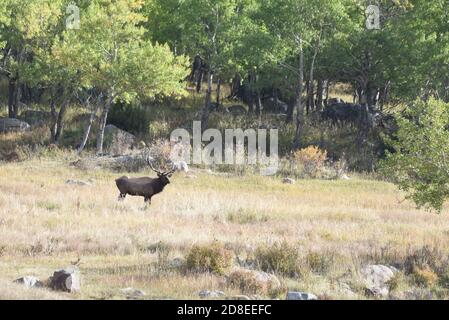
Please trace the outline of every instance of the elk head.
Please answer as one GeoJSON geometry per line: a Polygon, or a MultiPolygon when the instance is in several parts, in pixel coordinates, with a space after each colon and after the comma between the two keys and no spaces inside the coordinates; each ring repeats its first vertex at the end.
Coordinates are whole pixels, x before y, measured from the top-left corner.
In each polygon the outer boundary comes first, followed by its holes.
{"type": "Polygon", "coordinates": [[[176,169],[175,165],[173,164],[172,170],[163,172],[155,169],[149,159],[147,159],[147,162],[150,167],[153,171],[157,173],[157,175],[161,182],[165,185],[170,183],[169,179],[172,175],[172,174],[176,169]]]}

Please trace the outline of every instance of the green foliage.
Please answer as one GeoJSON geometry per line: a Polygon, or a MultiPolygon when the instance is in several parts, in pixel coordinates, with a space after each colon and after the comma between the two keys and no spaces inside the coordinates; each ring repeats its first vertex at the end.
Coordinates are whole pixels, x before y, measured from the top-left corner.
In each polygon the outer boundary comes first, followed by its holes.
{"type": "Polygon", "coordinates": [[[222,275],[232,266],[234,256],[232,251],[225,248],[223,244],[216,242],[211,244],[201,245],[195,245],[191,248],[186,257],[186,266],[188,270],[196,272],[212,272],[217,274],[222,275]]]}
{"type": "Polygon", "coordinates": [[[405,110],[403,115],[397,118],[399,128],[395,138],[388,141],[394,150],[393,154],[388,152],[387,158],[383,164],[383,171],[386,176],[391,178],[418,206],[436,210],[440,212],[445,201],[449,196],[449,131],[447,126],[449,122],[449,104],[431,98],[428,102],[417,100],[405,110]]]}
{"type": "Polygon", "coordinates": [[[150,122],[150,117],[146,109],[138,105],[132,104],[127,104],[122,102],[118,102],[113,104],[108,118],[108,123],[112,124],[126,131],[130,132],[134,134],[144,133],[148,127],[150,122]]]}
{"type": "Polygon", "coordinates": [[[283,242],[274,244],[269,246],[262,246],[258,247],[255,253],[255,261],[259,268],[267,272],[276,273],[284,275],[293,277],[300,274],[299,263],[299,252],[297,247],[291,245],[285,241],[283,242]]]}

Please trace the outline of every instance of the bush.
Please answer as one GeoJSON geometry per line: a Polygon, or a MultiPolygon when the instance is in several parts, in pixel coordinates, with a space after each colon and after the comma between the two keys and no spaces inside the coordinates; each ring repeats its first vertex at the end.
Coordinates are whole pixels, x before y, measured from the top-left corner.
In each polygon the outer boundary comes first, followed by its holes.
{"type": "Polygon", "coordinates": [[[285,240],[284,242],[280,243],[276,243],[270,246],[257,247],[255,254],[255,261],[261,270],[268,272],[280,274],[293,277],[299,275],[299,253],[297,248],[288,244],[285,240]]]}
{"type": "Polygon", "coordinates": [[[273,275],[265,274],[264,273],[262,277],[260,272],[252,270],[244,269],[237,269],[232,272],[227,278],[227,283],[232,286],[239,288],[243,294],[261,294],[265,295],[267,294],[273,297],[279,295],[284,289],[277,278],[273,275]]]}
{"type": "Polygon", "coordinates": [[[108,124],[112,124],[124,130],[132,133],[136,135],[146,131],[149,126],[150,120],[149,112],[144,108],[140,106],[131,104],[127,104],[122,102],[117,102],[112,106],[108,116],[108,124]]]}
{"type": "Polygon", "coordinates": [[[323,274],[327,273],[331,268],[334,263],[334,257],[333,253],[329,252],[320,253],[316,252],[311,252],[307,254],[306,258],[306,262],[310,269],[312,271],[316,273],[323,274]]]}
{"type": "Polygon", "coordinates": [[[243,224],[247,224],[261,222],[265,222],[269,220],[268,216],[255,211],[249,210],[244,210],[240,208],[239,210],[235,211],[229,212],[226,217],[227,221],[231,222],[232,223],[243,224]]]}
{"type": "Polygon", "coordinates": [[[207,245],[196,245],[192,247],[187,255],[186,260],[186,266],[188,270],[196,272],[212,272],[217,274],[222,275],[232,266],[233,258],[233,252],[225,248],[223,244],[217,242],[207,245]]]}
{"type": "Polygon", "coordinates": [[[292,160],[297,166],[301,166],[303,175],[305,177],[315,178],[318,177],[324,168],[325,163],[327,159],[327,152],[321,150],[315,146],[310,146],[303,149],[298,150],[292,154],[292,160]]]}
{"type": "Polygon", "coordinates": [[[420,286],[429,287],[437,283],[438,281],[438,275],[428,267],[420,268],[416,267],[413,272],[413,278],[416,284],[420,286]]]}
{"type": "Polygon", "coordinates": [[[383,172],[386,177],[393,178],[393,182],[397,184],[399,188],[407,193],[407,197],[412,199],[418,207],[422,207],[440,212],[444,203],[449,197],[449,172],[447,168],[447,156],[449,152],[449,133],[447,126],[449,119],[449,104],[433,99],[426,102],[419,100],[406,108],[403,116],[396,119],[398,123],[398,130],[395,138],[388,141],[394,152],[388,153],[387,158],[382,164],[383,172]]]}

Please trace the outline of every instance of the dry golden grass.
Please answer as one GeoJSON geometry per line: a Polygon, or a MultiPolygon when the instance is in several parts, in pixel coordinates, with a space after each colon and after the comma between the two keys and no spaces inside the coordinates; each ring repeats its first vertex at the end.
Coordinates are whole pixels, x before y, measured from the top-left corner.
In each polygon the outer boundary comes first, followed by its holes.
{"type": "Polygon", "coordinates": [[[294,185],[283,185],[280,178],[251,176],[239,177],[226,177],[197,172],[198,179],[187,179],[183,173],[176,174],[165,191],[154,197],[150,208],[145,208],[143,198],[129,197],[123,202],[117,202],[118,193],[114,181],[120,174],[104,171],[81,171],[71,167],[64,161],[34,160],[18,164],[0,164],[0,299],[30,298],[123,299],[120,288],[133,287],[145,290],[147,298],[178,298],[197,299],[201,289],[222,290],[229,294],[239,294],[239,289],[226,286],[223,277],[211,274],[190,274],[168,267],[166,261],[150,248],[154,244],[163,243],[169,260],[178,257],[184,257],[192,245],[210,243],[216,240],[223,242],[239,256],[249,255],[259,246],[282,241],[298,246],[301,255],[306,256],[312,252],[332,257],[332,264],[324,274],[308,271],[295,278],[282,278],[286,288],[308,291],[337,298],[364,298],[355,288],[356,295],[346,295],[337,284],[344,280],[357,288],[357,269],[362,264],[404,259],[411,248],[418,248],[427,245],[449,252],[449,228],[448,207],[439,215],[415,209],[391,184],[358,178],[346,181],[300,180],[294,185]],[[25,275],[34,275],[46,280],[56,269],[67,265],[81,257],[82,293],[78,295],[59,294],[43,290],[24,290],[11,282],[16,278],[25,275]],[[67,179],[93,179],[93,186],[76,186],[64,184],[67,179]],[[237,214],[246,215],[244,219],[235,218],[237,214]]]}

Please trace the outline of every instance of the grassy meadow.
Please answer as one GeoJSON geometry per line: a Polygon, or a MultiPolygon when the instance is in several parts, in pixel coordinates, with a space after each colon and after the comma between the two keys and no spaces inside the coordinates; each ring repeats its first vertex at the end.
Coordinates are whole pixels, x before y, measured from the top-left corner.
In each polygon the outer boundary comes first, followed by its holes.
{"type": "MultiPolygon", "coordinates": [[[[425,254],[431,254],[433,263],[444,263],[449,249],[449,208],[438,215],[416,209],[393,185],[362,176],[351,176],[351,180],[299,180],[293,185],[283,184],[280,177],[238,176],[213,174],[198,169],[188,173],[176,173],[166,190],[153,198],[151,207],[146,208],[141,197],[129,197],[123,202],[117,202],[118,191],[113,180],[122,174],[104,170],[82,171],[70,166],[68,160],[41,159],[15,163],[3,163],[0,167],[0,299],[123,299],[122,288],[131,287],[144,290],[146,299],[172,298],[199,299],[198,292],[204,289],[225,291],[226,295],[241,294],[240,289],[226,284],[224,277],[213,273],[184,272],[170,264],[175,257],[184,258],[193,245],[220,242],[233,251],[237,261],[245,261],[259,248],[282,242],[298,249],[300,274],[296,276],[279,276],[285,289],[311,292],[325,299],[366,299],[359,273],[360,267],[371,262],[402,266],[426,245],[425,254]],[[82,277],[82,290],[80,294],[55,293],[44,289],[26,289],[11,282],[20,276],[33,275],[45,280],[57,269],[68,265],[79,258],[82,277]],[[66,179],[90,180],[92,185],[76,186],[65,184],[66,179]]],[[[403,274],[396,282],[393,292],[400,296],[401,292],[423,286],[422,282],[416,282],[414,276],[403,274]]],[[[423,285],[440,299],[449,296],[442,281],[430,281],[423,285]]],[[[150,170],[141,174],[153,175],[150,170]]]]}

